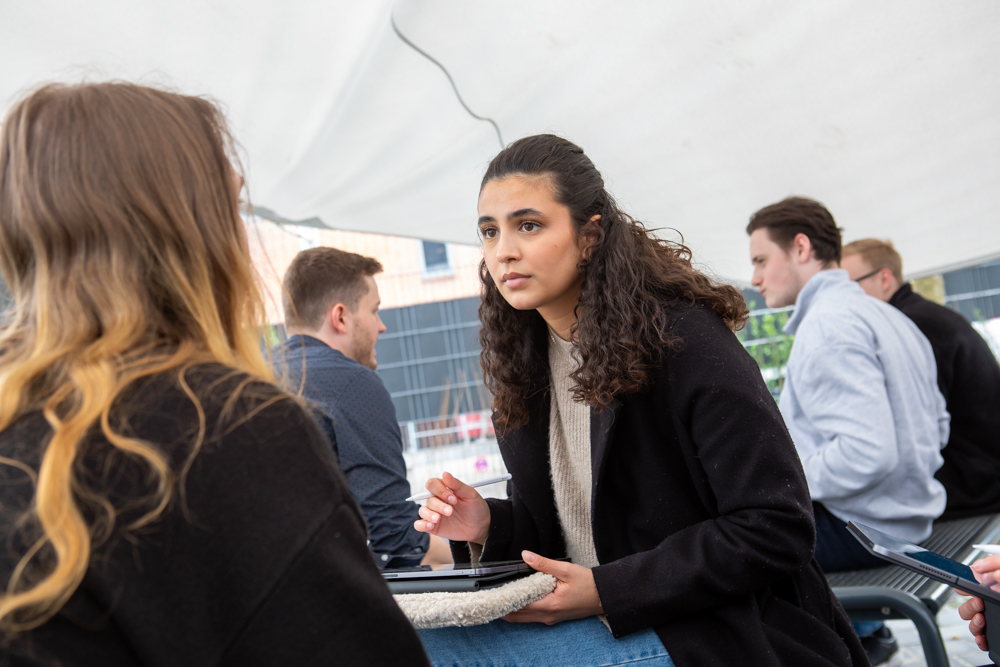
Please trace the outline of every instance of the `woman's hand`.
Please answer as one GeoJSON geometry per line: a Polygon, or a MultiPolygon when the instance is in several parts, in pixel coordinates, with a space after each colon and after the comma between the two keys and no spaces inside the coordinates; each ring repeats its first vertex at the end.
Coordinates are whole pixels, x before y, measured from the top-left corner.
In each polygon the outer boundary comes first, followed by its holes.
{"type": "Polygon", "coordinates": [[[558,580],[554,591],[537,601],[505,616],[504,620],[512,622],[539,622],[551,625],[563,621],[589,617],[603,613],[603,609],[598,594],[591,569],[570,563],[549,559],[525,550],[521,556],[534,570],[552,575],[558,580]]]}
{"type": "Polygon", "coordinates": [[[476,490],[457,479],[446,471],[441,478],[430,478],[424,487],[434,495],[418,510],[422,520],[414,521],[414,527],[417,531],[430,533],[450,540],[467,541],[482,545],[488,537],[491,514],[487,503],[476,490]]]}
{"type": "Polygon", "coordinates": [[[1000,592],[1000,555],[992,555],[977,561],[970,566],[975,574],[978,581],[982,584],[1000,592]]]}

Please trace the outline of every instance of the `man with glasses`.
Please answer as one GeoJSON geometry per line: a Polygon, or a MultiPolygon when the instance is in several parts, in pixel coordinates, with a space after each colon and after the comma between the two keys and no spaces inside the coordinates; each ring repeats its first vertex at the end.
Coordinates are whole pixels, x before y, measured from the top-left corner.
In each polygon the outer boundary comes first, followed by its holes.
{"type": "Polygon", "coordinates": [[[948,492],[944,518],[958,518],[1000,512],[1000,372],[1000,368],[987,343],[961,314],[921,297],[903,280],[901,257],[890,242],[868,238],[844,245],[841,265],[866,293],[895,307],[912,320],[930,342],[937,365],[937,382],[951,416],[951,427],[948,443],[943,451],[944,463],[935,475],[948,492]]]}

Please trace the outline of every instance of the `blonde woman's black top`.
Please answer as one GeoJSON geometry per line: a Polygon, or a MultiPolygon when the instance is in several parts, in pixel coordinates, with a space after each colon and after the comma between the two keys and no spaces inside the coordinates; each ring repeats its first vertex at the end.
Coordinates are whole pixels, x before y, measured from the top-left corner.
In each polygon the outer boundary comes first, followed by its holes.
{"type": "MultiPolygon", "coordinates": [[[[95,547],[83,584],[57,616],[2,649],[0,665],[198,666],[297,665],[427,665],[419,638],[392,599],[366,547],[366,525],[331,454],[330,446],[307,412],[272,386],[258,382],[244,386],[235,403],[225,404],[246,378],[214,364],[190,369],[185,377],[205,411],[205,441],[181,484],[184,490],[158,520],[143,528],[125,528],[151,507],[139,501],[151,490],[145,466],[119,453],[96,431],[87,442],[77,463],[78,475],[86,487],[104,492],[119,511],[111,536],[95,547]]],[[[198,412],[172,373],[147,380],[130,389],[113,414],[112,423],[125,432],[155,445],[169,456],[174,470],[181,472],[199,427],[198,412]]],[[[0,579],[5,587],[21,553],[38,535],[16,523],[31,502],[34,487],[28,475],[14,467],[0,465],[0,579]]],[[[26,416],[0,434],[0,456],[19,459],[37,470],[41,450],[51,431],[38,413],[26,416]]],[[[101,518],[100,504],[80,496],[89,520],[101,518]]]]}

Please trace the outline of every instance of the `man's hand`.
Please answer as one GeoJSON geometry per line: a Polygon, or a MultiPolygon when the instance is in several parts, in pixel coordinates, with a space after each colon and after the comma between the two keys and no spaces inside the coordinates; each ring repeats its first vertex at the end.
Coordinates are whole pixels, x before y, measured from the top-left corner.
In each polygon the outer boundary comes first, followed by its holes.
{"type": "Polygon", "coordinates": [[[557,579],[557,585],[554,591],[537,601],[505,616],[504,620],[512,622],[539,622],[551,625],[563,621],[589,617],[603,613],[592,571],[588,568],[570,563],[549,559],[525,550],[521,556],[534,570],[552,575],[557,579]]]}
{"type": "Polygon", "coordinates": [[[483,545],[488,537],[491,514],[488,504],[475,489],[460,481],[446,471],[441,478],[431,478],[425,483],[426,490],[434,494],[418,512],[422,519],[414,522],[415,531],[425,532],[451,540],[466,541],[483,545]]]}
{"type": "MultiPolygon", "coordinates": [[[[989,650],[986,634],[985,603],[979,597],[972,597],[960,606],[959,613],[962,619],[970,622],[969,628],[979,648],[984,651],[989,650]]],[[[1000,592],[1000,555],[992,555],[977,561],[970,566],[980,583],[1000,592]]],[[[959,594],[968,596],[969,594],[956,589],[959,594]]]]}
{"type": "MultiPolygon", "coordinates": [[[[959,611],[961,618],[970,622],[969,628],[975,640],[978,647],[983,651],[989,651],[988,641],[985,635],[986,627],[986,623],[984,614],[985,606],[984,601],[977,597],[969,597],[971,598],[960,606],[959,611]]],[[[964,595],[961,591],[957,591],[964,595]]]]}

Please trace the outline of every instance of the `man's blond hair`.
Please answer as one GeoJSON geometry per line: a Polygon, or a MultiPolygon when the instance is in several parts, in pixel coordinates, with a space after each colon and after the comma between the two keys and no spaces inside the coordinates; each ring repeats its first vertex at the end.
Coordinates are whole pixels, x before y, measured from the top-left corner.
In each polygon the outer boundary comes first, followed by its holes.
{"type": "Polygon", "coordinates": [[[871,238],[866,238],[849,243],[844,246],[842,252],[843,257],[856,254],[871,267],[872,271],[888,268],[899,283],[903,285],[902,259],[890,241],[871,238]]]}

